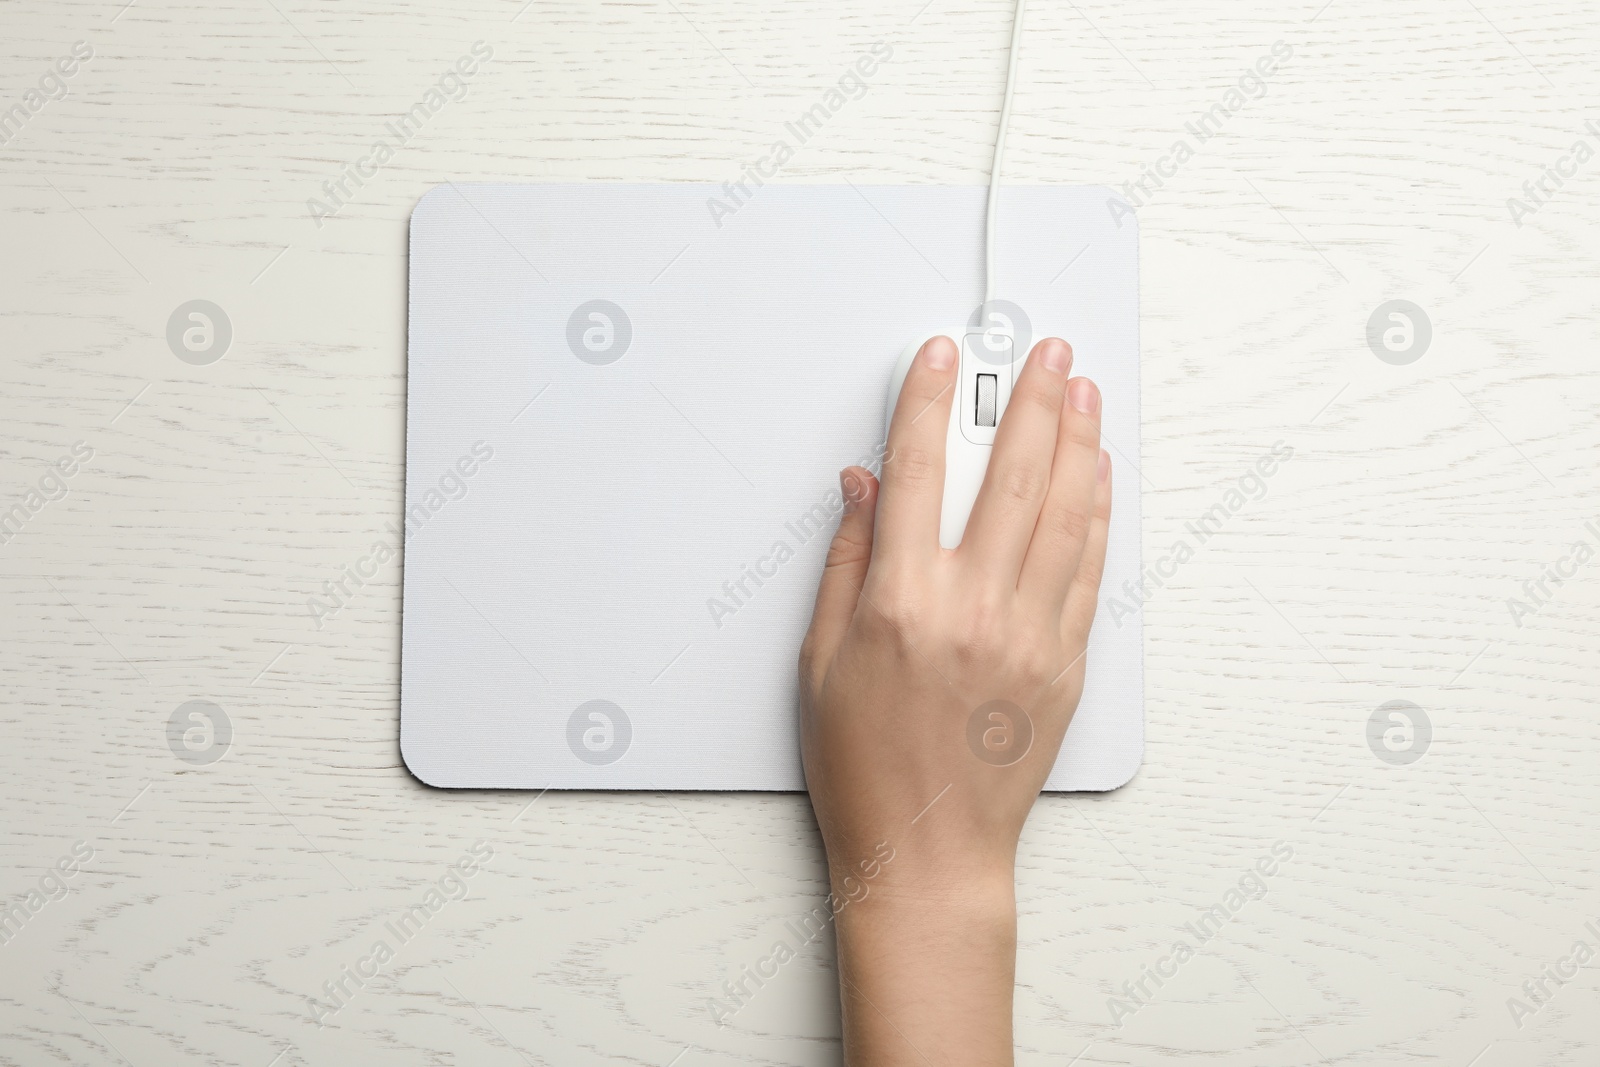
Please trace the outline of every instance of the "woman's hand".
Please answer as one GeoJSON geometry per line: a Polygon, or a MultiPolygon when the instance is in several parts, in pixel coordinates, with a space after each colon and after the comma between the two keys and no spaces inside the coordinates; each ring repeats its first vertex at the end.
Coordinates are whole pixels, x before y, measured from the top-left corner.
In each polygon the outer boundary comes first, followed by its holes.
{"type": "Polygon", "coordinates": [[[1100,394],[1086,378],[1069,379],[1073,354],[1064,341],[1049,337],[1034,347],[1014,388],[961,546],[949,551],[939,545],[946,437],[959,360],[952,340],[935,337],[916,355],[893,415],[881,485],[861,467],[842,472],[847,509],[832,545],[801,657],[802,749],[808,785],[827,851],[835,897],[847,1063],[1010,1063],[1015,940],[1014,865],[1018,836],[1052,766],[1083,689],[1085,652],[1104,560],[1111,495],[1109,456],[1099,447],[1100,394]]]}

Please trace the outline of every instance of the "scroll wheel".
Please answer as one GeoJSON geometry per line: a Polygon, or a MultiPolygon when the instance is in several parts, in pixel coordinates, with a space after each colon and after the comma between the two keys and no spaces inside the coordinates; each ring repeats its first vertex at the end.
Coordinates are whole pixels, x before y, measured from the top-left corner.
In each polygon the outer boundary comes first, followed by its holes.
{"type": "Polygon", "coordinates": [[[997,423],[997,374],[978,374],[976,378],[976,427],[995,427],[997,423]]]}

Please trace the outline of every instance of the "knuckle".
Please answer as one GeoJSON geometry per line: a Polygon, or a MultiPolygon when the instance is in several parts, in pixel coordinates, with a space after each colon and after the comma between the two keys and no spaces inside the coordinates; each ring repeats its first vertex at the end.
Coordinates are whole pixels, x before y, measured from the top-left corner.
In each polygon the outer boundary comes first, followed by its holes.
{"type": "Polygon", "coordinates": [[[1045,483],[1045,473],[1037,464],[1030,462],[1014,462],[1006,465],[999,471],[996,488],[1002,499],[1019,503],[1030,503],[1036,501],[1042,493],[1045,483]]]}
{"type": "Polygon", "coordinates": [[[1043,383],[1034,383],[1015,390],[1010,402],[1015,403],[1019,401],[1030,406],[1039,413],[1049,417],[1059,417],[1062,400],[1062,391],[1043,383]]]}
{"type": "Polygon", "coordinates": [[[868,600],[871,618],[878,627],[901,640],[908,640],[921,629],[924,610],[924,598],[913,583],[893,578],[879,583],[868,600]]]}
{"type": "Polygon", "coordinates": [[[1011,670],[1029,685],[1040,685],[1060,669],[1056,662],[1059,657],[1055,643],[1045,639],[1038,629],[1030,629],[1028,633],[1020,636],[1012,643],[1011,670]]]}
{"type": "Polygon", "coordinates": [[[920,373],[915,369],[905,382],[893,416],[896,422],[903,418],[908,426],[932,416],[940,401],[952,392],[951,383],[924,368],[920,373]]]}
{"type": "Polygon", "coordinates": [[[1056,511],[1051,517],[1051,525],[1057,537],[1067,543],[1080,543],[1086,540],[1092,525],[1090,517],[1076,507],[1063,507],[1056,511]]]}
{"type": "Polygon", "coordinates": [[[858,505],[864,502],[871,496],[876,484],[876,479],[871,471],[856,467],[846,468],[842,486],[842,503],[858,505]]]}
{"type": "Polygon", "coordinates": [[[970,604],[948,638],[952,651],[964,663],[970,664],[985,661],[992,661],[993,656],[1007,644],[1005,637],[1008,620],[1007,609],[999,597],[992,595],[980,595],[970,604]]]}
{"type": "Polygon", "coordinates": [[[815,688],[818,662],[818,651],[816,645],[816,638],[813,633],[808,633],[801,643],[798,659],[798,669],[802,684],[815,688]]]}
{"type": "Polygon", "coordinates": [[[1086,416],[1078,415],[1067,420],[1066,429],[1068,440],[1075,446],[1093,450],[1098,454],[1100,442],[1100,430],[1098,425],[1086,416]]]}
{"type": "Polygon", "coordinates": [[[831,569],[858,564],[870,556],[872,545],[871,540],[856,529],[851,528],[852,524],[846,524],[837,531],[829,547],[825,564],[826,569],[831,569]]]}
{"type": "Polygon", "coordinates": [[[1086,555],[1080,560],[1074,578],[1074,582],[1092,596],[1097,594],[1103,577],[1104,569],[1104,561],[1102,557],[1086,555]]]}
{"type": "Polygon", "coordinates": [[[884,606],[883,615],[886,622],[903,638],[907,638],[919,629],[922,612],[920,605],[913,597],[901,597],[892,600],[884,606]]]}
{"type": "Polygon", "coordinates": [[[932,482],[938,465],[930,449],[915,445],[896,448],[884,465],[884,472],[887,480],[905,485],[920,486],[932,482]]]}

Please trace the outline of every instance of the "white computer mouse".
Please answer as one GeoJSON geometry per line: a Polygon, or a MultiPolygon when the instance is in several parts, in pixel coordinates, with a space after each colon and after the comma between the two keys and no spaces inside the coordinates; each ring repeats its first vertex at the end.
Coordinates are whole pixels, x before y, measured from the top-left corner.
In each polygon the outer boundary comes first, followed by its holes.
{"type": "Polygon", "coordinates": [[[913,359],[926,341],[941,334],[957,342],[959,352],[957,391],[952,403],[946,443],[945,479],[939,542],[946,548],[958,547],[985,475],[999,422],[1003,415],[1025,353],[1017,353],[1015,340],[1008,331],[964,327],[953,330],[932,332],[910,344],[900,356],[891,378],[885,422],[886,435],[913,359]]]}

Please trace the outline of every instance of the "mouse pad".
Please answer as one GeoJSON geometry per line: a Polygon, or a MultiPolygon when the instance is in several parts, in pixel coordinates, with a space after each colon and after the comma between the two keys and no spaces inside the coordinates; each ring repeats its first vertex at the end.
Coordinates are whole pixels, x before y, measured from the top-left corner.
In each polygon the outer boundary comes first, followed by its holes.
{"type": "MultiPolygon", "coordinates": [[[[412,774],[435,787],[802,791],[795,661],[839,509],[838,470],[853,463],[878,469],[891,368],[909,340],[969,323],[982,297],[984,188],[935,186],[446,183],[423,196],[411,218],[401,751],[412,774]]],[[[1106,188],[1004,187],[998,211],[996,288],[1028,342],[1055,333],[1074,345],[1077,372],[1094,376],[1105,392],[1104,434],[1116,468],[1114,511],[1102,601],[1090,643],[1086,689],[1047,789],[1112,790],[1135,774],[1143,752],[1137,234],[1132,217],[1113,218],[1106,188]]]]}

